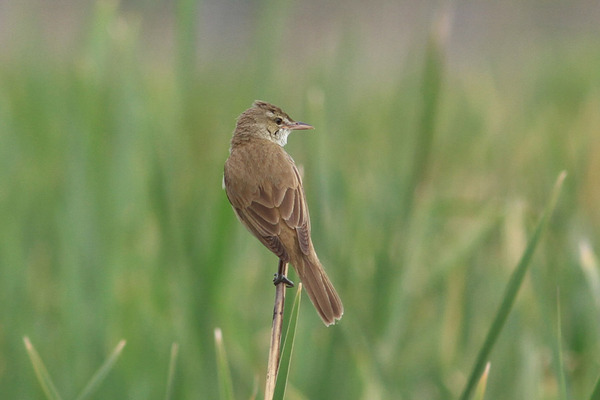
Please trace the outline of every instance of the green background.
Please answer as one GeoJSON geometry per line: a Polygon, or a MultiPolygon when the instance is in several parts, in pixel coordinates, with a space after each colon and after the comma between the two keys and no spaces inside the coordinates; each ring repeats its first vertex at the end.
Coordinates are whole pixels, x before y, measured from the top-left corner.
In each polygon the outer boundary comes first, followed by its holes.
{"type": "Polygon", "coordinates": [[[246,399],[263,390],[274,292],[271,280],[278,261],[238,223],[221,188],[222,171],[236,117],[257,98],[271,102],[317,129],[292,135],[286,148],[302,168],[317,252],[345,303],[345,316],[338,325],[326,329],[304,295],[288,387],[288,399],[456,399],[462,391],[513,270],[562,170],[568,173],[556,211],[538,247],[530,271],[492,354],[486,399],[537,399],[588,398],[600,373],[600,268],[595,254],[600,248],[600,35],[584,22],[598,11],[591,3],[553,3],[553,9],[575,11],[550,17],[543,2],[529,2],[514,11],[526,19],[514,22],[503,13],[490,32],[468,4],[432,5],[414,17],[414,25],[401,25],[413,16],[409,3],[378,2],[378,13],[356,1],[341,9],[331,4],[278,2],[226,3],[241,10],[222,23],[208,2],[100,2],[9,5],[3,1],[0,66],[0,399],[40,399],[44,397],[22,340],[30,337],[63,399],[75,398],[122,338],[128,343],[92,399],[165,399],[171,344],[180,345],[172,389],[175,399],[213,399],[219,397],[213,330],[222,328],[236,399],[246,399]],[[524,30],[534,16],[544,14],[545,18],[524,30]],[[217,37],[231,27],[231,36],[217,37]]]}

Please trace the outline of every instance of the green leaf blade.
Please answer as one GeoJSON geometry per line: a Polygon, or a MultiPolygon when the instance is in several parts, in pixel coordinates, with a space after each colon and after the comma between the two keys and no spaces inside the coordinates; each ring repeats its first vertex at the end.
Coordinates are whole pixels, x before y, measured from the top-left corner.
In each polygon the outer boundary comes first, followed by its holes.
{"type": "Polygon", "coordinates": [[[105,362],[102,365],[93,376],[77,398],[77,400],[84,400],[88,398],[96,391],[100,384],[105,378],[113,367],[116,362],[120,356],[123,349],[126,343],[126,340],[121,340],[117,345],[105,362]]]}
{"type": "Polygon", "coordinates": [[[217,358],[217,366],[219,385],[220,398],[223,400],[234,400],[233,389],[233,385],[226,354],[225,348],[224,348],[222,332],[220,328],[216,328],[214,331],[215,343],[217,358]]]}
{"type": "Polygon", "coordinates": [[[495,344],[513,306],[527,271],[528,271],[533,254],[542,235],[546,229],[550,218],[555,208],[566,174],[564,171],[558,177],[553,189],[550,199],[522,256],[517,266],[513,272],[505,291],[502,302],[497,312],[494,320],[489,330],[483,345],[480,350],[466,386],[460,398],[462,400],[468,400],[473,391],[484,369],[492,349],[495,344]]]}
{"type": "Polygon", "coordinates": [[[23,338],[26,349],[41,387],[44,392],[46,396],[49,400],[62,400],[51,378],[47,369],[43,363],[41,358],[37,352],[27,336],[23,338]]]}
{"type": "Polygon", "coordinates": [[[302,284],[299,282],[297,292],[294,300],[284,343],[282,349],[277,376],[273,400],[283,400],[285,395],[289,374],[294,343],[301,300],[302,284]]]}

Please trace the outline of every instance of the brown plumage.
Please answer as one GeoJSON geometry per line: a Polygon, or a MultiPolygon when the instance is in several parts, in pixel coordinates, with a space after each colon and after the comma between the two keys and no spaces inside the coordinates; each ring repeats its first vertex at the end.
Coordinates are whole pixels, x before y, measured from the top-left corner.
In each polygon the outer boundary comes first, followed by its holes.
{"type": "Polygon", "coordinates": [[[295,121],[279,108],[264,102],[256,101],[253,106],[240,115],[231,143],[230,154],[225,164],[224,175],[224,186],[229,200],[238,218],[252,234],[256,237],[283,262],[289,262],[296,270],[311,300],[325,324],[330,325],[342,317],[343,305],[331,282],[327,276],[315,252],[310,235],[310,220],[301,178],[294,161],[283,148],[287,141],[287,137],[292,130],[313,129],[310,125],[295,121]]]}

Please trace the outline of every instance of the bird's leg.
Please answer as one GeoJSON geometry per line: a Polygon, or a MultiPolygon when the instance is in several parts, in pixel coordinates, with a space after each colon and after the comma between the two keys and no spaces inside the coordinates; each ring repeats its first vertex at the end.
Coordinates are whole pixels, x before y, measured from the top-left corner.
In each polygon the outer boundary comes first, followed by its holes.
{"type": "Polygon", "coordinates": [[[278,271],[274,276],[273,282],[276,286],[280,283],[285,283],[286,287],[290,288],[294,287],[294,283],[286,277],[287,271],[287,262],[283,262],[280,258],[278,266],[278,271]]]}

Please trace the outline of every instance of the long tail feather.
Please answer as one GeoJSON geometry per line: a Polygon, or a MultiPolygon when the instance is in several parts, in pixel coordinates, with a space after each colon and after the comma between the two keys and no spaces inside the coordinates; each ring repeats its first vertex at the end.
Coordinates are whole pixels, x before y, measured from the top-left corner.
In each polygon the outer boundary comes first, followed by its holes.
{"type": "Polygon", "coordinates": [[[319,260],[315,257],[311,259],[303,255],[296,263],[292,262],[309,297],[326,326],[333,324],[342,317],[344,311],[342,303],[333,285],[324,270],[319,260]]]}

